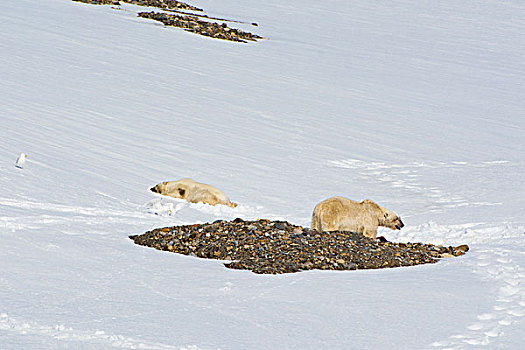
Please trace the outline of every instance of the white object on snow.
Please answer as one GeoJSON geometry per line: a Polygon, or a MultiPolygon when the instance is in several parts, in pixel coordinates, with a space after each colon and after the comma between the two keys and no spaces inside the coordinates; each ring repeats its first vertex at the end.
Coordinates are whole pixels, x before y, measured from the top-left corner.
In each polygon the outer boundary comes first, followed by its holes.
{"type": "Polygon", "coordinates": [[[23,168],[24,165],[26,160],[27,156],[25,153],[21,153],[16,162],[16,167],[21,168],[23,168]]]}

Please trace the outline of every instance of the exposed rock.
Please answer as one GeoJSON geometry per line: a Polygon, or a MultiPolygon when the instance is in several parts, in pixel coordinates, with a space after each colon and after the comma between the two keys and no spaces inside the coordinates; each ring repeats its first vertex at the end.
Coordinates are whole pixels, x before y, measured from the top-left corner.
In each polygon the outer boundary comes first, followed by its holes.
{"type": "Polygon", "coordinates": [[[225,23],[220,24],[216,22],[209,22],[202,20],[195,16],[177,15],[151,11],[153,12],[141,12],[137,15],[140,17],[152,19],[161,22],[167,26],[171,26],[183,28],[186,31],[214,38],[239,42],[255,41],[263,38],[259,36],[248,32],[228,27],[225,23]]]}
{"type": "Polygon", "coordinates": [[[71,1],[79,2],[96,5],[120,5],[119,1],[117,0],[73,0],[71,1]]]}
{"type": "Polygon", "coordinates": [[[437,262],[439,258],[462,255],[469,247],[464,245],[455,248],[419,243],[397,243],[374,240],[357,233],[349,232],[326,232],[322,233],[281,221],[274,222],[264,219],[256,221],[245,221],[241,219],[236,219],[230,222],[220,220],[210,224],[200,224],[170,227],[152,230],[141,235],[129,236],[137,244],[177,253],[211,259],[228,260],[226,267],[236,269],[247,269],[256,273],[275,274],[314,269],[329,270],[341,270],[374,269],[391,267],[408,266],[437,262]]]}
{"type": "Polygon", "coordinates": [[[181,2],[174,0],[119,0],[125,3],[128,3],[141,6],[161,8],[162,9],[180,9],[196,11],[204,11],[197,7],[181,2]]]}
{"type": "Polygon", "coordinates": [[[174,0],[73,0],[73,1],[97,5],[120,5],[120,3],[125,3],[148,7],[154,7],[162,9],[180,9],[196,11],[202,11],[202,9],[196,7],[185,3],[174,0]]]}
{"type": "MultiPolygon", "coordinates": [[[[202,18],[220,20],[224,22],[228,22],[245,23],[245,22],[223,19],[202,14],[198,15],[181,11],[182,10],[200,12],[204,10],[180,1],[172,0],[73,0],[73,1],[97,5],[118,5],[125,3],[148,7],[154,7],[165,11],[178,13],[183,15],[168,14],[164,12],[142,12],[138,13],[139,17],[151,19],[161,22],[167,26],[171,26],[183,28],[186,31],[213,38],[245,43],[249,41],[255,41],[263,38],[257,35],[237,29],[228,27],[226,23],[211,22],[199,19],[202,18]]],[[[251,25],[257,26],[257,23],[251,23],[251,25]]]]}

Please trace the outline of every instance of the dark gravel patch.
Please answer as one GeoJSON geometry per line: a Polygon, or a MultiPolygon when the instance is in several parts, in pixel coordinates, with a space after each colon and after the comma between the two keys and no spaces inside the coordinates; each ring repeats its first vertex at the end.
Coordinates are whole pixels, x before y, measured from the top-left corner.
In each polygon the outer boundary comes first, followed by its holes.
{"type": "Polygon", "coordinates": [[[213,38],[238,42],[256,41],[258,39],[262,39],[262,37],[239,29],[228,27],[226,23],[220,24],[216,22],[210,22],[202,20],[195,16],[185,15],[178,15],[155,12],[140,12],[137,16],[155,20],[160,22],[167,26],[170,26],[182,28],[186,31],[213,38]]]}
{"type": "Polygon", "coordinates": [[[174,0],[120,0],[121,2],[126,3],[142,6],[150,7],[154,7],[164,9],[179,9],[195,11],[203,11],[203,9],[190,5],[186,3],[174,0]]]}
{"type": "Polygon", "coordinates": [[[325,270],[350,270],[388,268],[404,266],[410,266],[438,262],[439,258],[463,255],[468,250],[468,246],[446,247],[420,243],[397,243],[389,242],[384,239],[374,240],[357,233],[349,232],[318,232],[282,221],[259,220],[255,221],[245,221],[237,219],[231,221],[218,221],[211,223],[169,227],[152,230],[140,235],[129,236],[137,244],[171,252],[211,259],[227,260],[232,262],[225,263],[226,268],[245,269],[262,274],[277,274],[316,269],[325,270]]]}
{"type": "Polygon", "coordinates": [[[261,36],[230,27],[225,22],[231,22],[247,24],[258,26],[258,23],[249,23],[240,21],[211,17],[203,13],[203,9],[175,0],[73,0],[73,1],[96,5],[111,5],[118,6],[122,3],[134,4],[135,5],[157,8],[161,10],[179,14],[170,14],[163,12],[139,12],[138,16],[144,18],[150,19],[161,22],[166,26],[178,27],[184,29],[185,31],[217,39],[246,43],[249,41],[256,41],[263,38],[261,36]],[[202,12],[199,14],[189,13],[184,11],[202,12]],[[222,23],[209,21],[213,19],[224,22],[222,23]]]}
{"type": "Polygon", "coordinates": [[[85,3],[95,5],[120,5],[120,4],[118,0],[73,0],[71,1],[85,3]]]}
{"type": "Polygon", "coordinates": [[[179,9],[197,11],[202,11],[202,9],[196,7],[183,2],[178,1],[174,0],[73,0],[71,1],[79,2],[96,5],[114,5],[118,6],[122,3],[134,4],[135,5],[149,7],[154,7],[162,9],[179,9]]]}

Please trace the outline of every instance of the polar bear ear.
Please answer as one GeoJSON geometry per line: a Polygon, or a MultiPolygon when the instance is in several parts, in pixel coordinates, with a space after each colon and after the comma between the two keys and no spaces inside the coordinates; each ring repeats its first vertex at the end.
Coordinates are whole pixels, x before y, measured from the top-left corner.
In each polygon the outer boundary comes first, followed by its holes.
{"type": "Polygon", "coordinates": [[[184,195],[186,191],[183,189],[179,188],[178,191],[180,195],[180,196],[184,196],[184,195]]]}

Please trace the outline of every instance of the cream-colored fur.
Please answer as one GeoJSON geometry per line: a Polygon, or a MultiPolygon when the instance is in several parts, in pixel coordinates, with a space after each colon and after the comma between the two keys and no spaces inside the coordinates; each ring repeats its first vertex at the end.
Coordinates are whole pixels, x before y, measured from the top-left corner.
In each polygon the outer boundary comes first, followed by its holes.
{"type": "Polygon", "coordinates": [[[194,203],[201,202],[212,205],[222,204],[234,208],[238,205],[231,202],[226,194],[213,186],[206,184],[197,182],[191,179],[186,178],[175,181],[162,182],[149,190],[160,194],[177,198],[184,199],[189,202],[194,203]]]}
{"type": "Polygon", "coordinates": [[[361,202],[357,202],[343,197],[332,197],[316,205],[312,217],[311,229],[321,232],[328,231],[349,231],[363,234],[368,237],[376,238],[378,226],[383,226],[395,230],[401,229],[404,225],[398,215],[391,210],[381,207],[371,200],[366,199],[361,202]]]}

